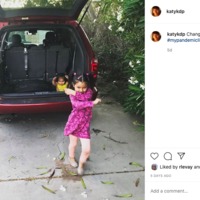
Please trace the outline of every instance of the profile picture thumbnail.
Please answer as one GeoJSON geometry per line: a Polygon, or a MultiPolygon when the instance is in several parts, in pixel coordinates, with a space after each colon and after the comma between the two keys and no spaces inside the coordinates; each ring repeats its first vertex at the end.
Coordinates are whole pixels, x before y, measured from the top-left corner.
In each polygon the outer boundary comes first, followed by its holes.
{"type": "Polygon", "coordinates": [[[152,164],[151,169],[153,170],[157,170],[158,167],[157,164],[152,164]]]}
{"type": "Polygon", "coordinates": [[[161,37],[161,34],[157,31],[153,31],[151,35],[151,37],[152,41],[156,42],[160,41],[161,37]]]}
{"type": "Polygon", "coordinates": [[[161,12],[161,11],[160,7],[156,6],[153,6],[151,10],[151,12],[152,16],[156,17],[160,16],[161,12]]]}

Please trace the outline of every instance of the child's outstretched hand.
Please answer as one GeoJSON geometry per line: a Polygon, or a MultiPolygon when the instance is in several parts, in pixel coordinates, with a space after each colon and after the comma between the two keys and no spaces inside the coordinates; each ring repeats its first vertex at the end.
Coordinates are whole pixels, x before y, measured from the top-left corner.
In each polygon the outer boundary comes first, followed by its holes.
{"type": "Polygon", "coordinates": [[[93,101],[93,105],[94,103],[95,105],[101,102],[101,99],[97,98],[93,101]]]}
{"type": "Polygon", "coordinates": [[[77,93],[73,90],[68,88],[65,88],[65,94],[70,95],[75,95],[77,93]]]}

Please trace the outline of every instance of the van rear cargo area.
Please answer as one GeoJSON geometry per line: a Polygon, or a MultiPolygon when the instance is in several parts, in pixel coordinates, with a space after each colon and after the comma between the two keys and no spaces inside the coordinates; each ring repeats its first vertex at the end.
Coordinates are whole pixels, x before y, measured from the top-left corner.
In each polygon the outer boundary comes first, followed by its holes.
{"type": "Polygon", "coordinates": [[[86,70],[86,59],[84,55],[83,49],[79,43],[77,36],[75,36],[74,30],[72,31],[70,26],[48,25],[46,27],[42,26],[41,27],[29,26],[18,30],[14,28],[9,30],[5,30],[4,36],[3,49],[1,53],[2,62],[0,64],[0,94],[12,94],[14,95],[23,93],[46,92],[55,92],[56,88],[52,84],[52,79],[59,74],[67,75],[74,72],[79,73],[84,73],[86,70]]]}
{"type": "Polygon", "coordinates": [[[21,93],[34,92],[51,91],[55,91],[55,87],[53,86],[52,86],[51,82],[47,82],[43,80],[22,80],[24,81],[19,81],[11,84],[7,84],[7,85],[1,88],[1,93],[21,93]]]}

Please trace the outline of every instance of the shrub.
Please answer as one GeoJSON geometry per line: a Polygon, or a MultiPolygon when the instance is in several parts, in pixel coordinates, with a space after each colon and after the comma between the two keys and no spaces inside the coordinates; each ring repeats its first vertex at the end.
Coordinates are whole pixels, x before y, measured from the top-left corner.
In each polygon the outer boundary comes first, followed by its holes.
{"type": "Polygon", "coordinates": [[[100,63],[99,69],[104,79],[112,83],[114,80],[117,90],[122,92],[118,94],[117,98],[122,104],[126,110],[142,116],[144,115],[144,1],[136,0],[105,0],[93,5],[94,13],[96,13],[96,19],[92,19],[88,17],[84,20],[84,26],[87,31],[100,63]],[[93,23],[93,27],[91,30],[91,23],[93,23]]]}

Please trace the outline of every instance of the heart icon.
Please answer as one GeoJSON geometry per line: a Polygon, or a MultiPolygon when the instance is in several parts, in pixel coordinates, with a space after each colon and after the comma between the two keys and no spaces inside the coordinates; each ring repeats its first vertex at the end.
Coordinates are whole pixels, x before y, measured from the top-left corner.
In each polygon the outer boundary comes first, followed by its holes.
{"type": "Polygon", "coordinates": [[[158,158],[159,154],[156,152],[152,152],[150,155],[152,159],[156,160],[158,158]]]}

